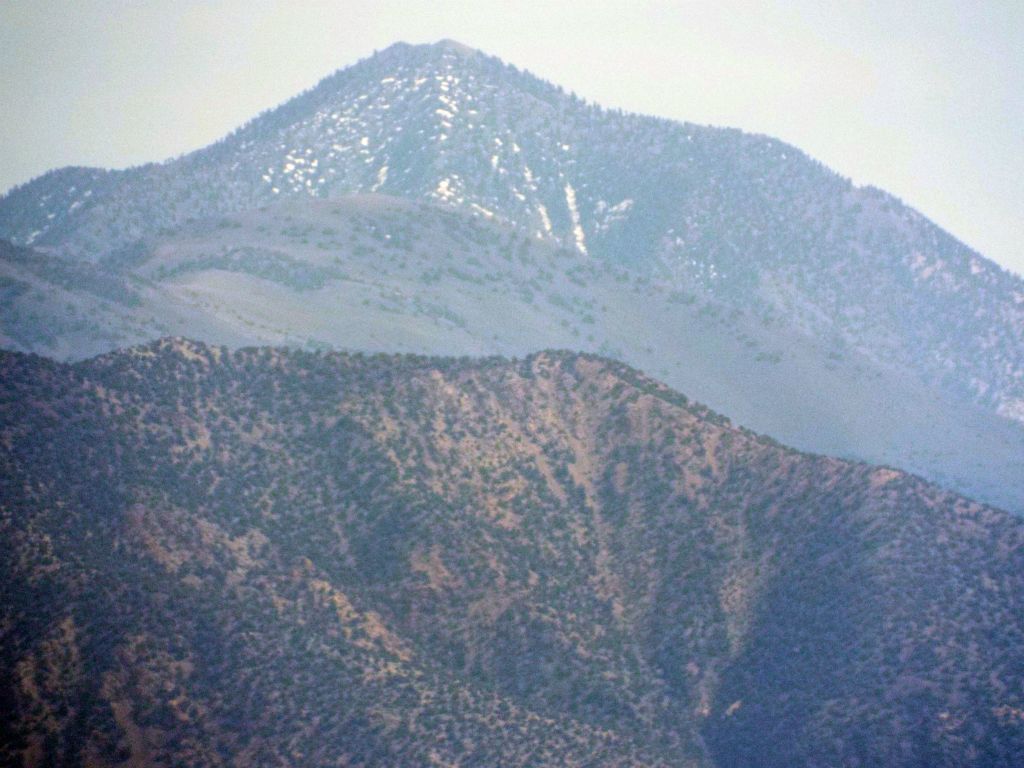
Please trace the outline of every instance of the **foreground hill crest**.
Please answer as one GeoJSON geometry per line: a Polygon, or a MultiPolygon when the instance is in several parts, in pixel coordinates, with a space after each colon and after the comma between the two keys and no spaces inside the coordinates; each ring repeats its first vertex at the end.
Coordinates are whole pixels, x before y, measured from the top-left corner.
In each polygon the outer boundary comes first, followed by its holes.
{"type": "Polygon", "coordinates": [[[70,365],[15,353],[0,353],[0,543],[10,555],[0,561],[5,640],[0,649],[0,698],[9,714],[0,762],[49,764],[338,765],[501,765],[696,766],[848,764],[1010,766],[1024,746],[1018,672],[1024,643],[1024,525],[1007,514],[956,496],[897,471],[803,454],[743,430],[626,366],[595,356],[550,351],[513,361],[220,348],[172,338],[70,365]]]}

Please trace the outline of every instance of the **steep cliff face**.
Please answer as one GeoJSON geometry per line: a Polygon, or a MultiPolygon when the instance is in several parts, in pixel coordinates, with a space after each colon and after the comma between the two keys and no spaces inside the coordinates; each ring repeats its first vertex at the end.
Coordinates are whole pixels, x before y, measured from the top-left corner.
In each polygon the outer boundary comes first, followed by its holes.
{"type": "Polygon", "coordinates": [[[898,471],[803,454],[746,431],[624,365],[589,355],[544,352],[519,361],[321,354],[269,349],[230,350],[170,339],[72,365],[6,352],[0,362],[0,505],[2,644],[5,764],[366,765],[1010,765],[1024,747],[1024,604],[1024,524],[1004,513],[957,497],[898,471]]]}

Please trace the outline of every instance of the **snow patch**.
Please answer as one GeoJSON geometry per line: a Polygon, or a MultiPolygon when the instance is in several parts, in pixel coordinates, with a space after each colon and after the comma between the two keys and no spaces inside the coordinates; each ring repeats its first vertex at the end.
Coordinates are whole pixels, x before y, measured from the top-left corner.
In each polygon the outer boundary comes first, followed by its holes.
{"type": "Polygon", "coordinates": [[[456,198],[456,193],[452,186],[452,179],[446,178],[440,181],[434,193],[434,195],[446,201],[450,201],[456,198]]]}
{"type": "Polygon", "coordinates": [[[1019,398],[1006,400],[1000,403],[997,409],[997,413],[1009,419],[1024,423],[1024,399],[1019,398]]]}
{"type": "Polygon", "coordinates": [[[581,219],[577,204],[576,192],[568,181],[565,185],[565,192],[566,200],[573,226],[573,233],[577,248],[582,254],[587,255],[588,253],[586,245],[584,232],[581,223],[581,219]]]}
{"type": "Polygon", "coordinates": [[[544,230],[549,236],[552,232],[552,226],[548,212],[546,208],[543,204],[539,204],[538,211],[541,218],[544,230]]]}
{"type": "Polygon", "coordinates": [[[614,224],[625,219],[628,215],[634,204],[633,199],[627,198],[614,205],[609,206],[607,202],[603,200],[598,201],[595,211],[595,217],[597,220],[594,227],[596,231],[605,232],[614,224]]]}

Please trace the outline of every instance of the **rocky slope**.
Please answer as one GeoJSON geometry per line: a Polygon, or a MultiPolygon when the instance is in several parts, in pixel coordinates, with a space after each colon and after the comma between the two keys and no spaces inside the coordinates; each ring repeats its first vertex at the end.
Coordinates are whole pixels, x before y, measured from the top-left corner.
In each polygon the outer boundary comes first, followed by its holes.
{"type": "Polygon", "coordinates": [[[0,354],[0,696],[5,714],[0,759],[4,765],[599,765],[732,766],[853,765],[1010,766],[1024,750],[1024,523],[894,470],[803,454],[741,429],[630,368],[599,357],[565,353],[478,361],[214,347],[166,340],[71,365],[15,353],[0,354]]]}

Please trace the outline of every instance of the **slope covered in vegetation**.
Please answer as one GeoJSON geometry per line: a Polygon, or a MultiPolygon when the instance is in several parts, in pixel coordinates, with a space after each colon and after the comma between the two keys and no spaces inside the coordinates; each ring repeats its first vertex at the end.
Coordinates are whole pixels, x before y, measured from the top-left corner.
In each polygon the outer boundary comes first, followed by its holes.
{"type": "Polygon", "coordinates": [[[227,349],[170,339],[71,365],[15,353],[0,356],[0,633],[0,700],[6,713],[0,763],[16,765],[667,765],[1011,765],[1024,749],[1024,523],[894,470],[803,454],[744,430],[626,366],[586,354],[540,353],[519,361],[327,354],[271,349],[227,349]]]}

